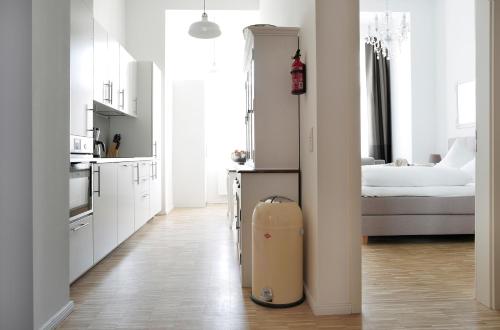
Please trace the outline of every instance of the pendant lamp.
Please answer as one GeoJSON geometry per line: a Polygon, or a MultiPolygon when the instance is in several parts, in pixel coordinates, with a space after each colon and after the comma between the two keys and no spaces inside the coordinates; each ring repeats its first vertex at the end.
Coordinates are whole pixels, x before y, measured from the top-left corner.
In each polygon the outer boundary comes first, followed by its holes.
{"type": "Polygon", "coordinates": [[[215,38],[221,35],[220,27],[215,23],[208,20],[208,16],[205,11],[205,0],[203,2],[203,12],[201,20],[193,23],[190,26],[188,33],[193,37],[201,39],[210,39],[215,38]]]}

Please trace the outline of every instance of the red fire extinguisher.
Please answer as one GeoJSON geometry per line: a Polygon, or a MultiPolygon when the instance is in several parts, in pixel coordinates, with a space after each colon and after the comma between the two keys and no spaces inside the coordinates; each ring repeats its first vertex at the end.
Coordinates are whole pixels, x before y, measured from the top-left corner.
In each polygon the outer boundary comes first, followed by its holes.
{"type": "Polygon", "coordinates": [[[301,57],[300,50],[301,49],[297,49],[294,58],[293,56],[294,61],[291,66],[292,84],[292,94],[297,95],[304,94],[306,91],[306,79],[305,64],[301,62],[300,57],[301,57]]]}

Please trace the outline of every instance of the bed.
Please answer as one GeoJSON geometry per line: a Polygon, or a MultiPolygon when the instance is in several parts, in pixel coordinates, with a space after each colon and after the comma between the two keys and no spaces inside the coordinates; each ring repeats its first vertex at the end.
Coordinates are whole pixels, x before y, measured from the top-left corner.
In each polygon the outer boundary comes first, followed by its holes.
{"type": "Polygon", "coordinates": [[[468,137],[449,140],[450,148],[444,160],[435,166],[417,166],[397,167],[389,165],[371,165],[362,167],[362,233],[365,243],[370,236],[474,234],[475,227],[475,139],[468,137]]]}

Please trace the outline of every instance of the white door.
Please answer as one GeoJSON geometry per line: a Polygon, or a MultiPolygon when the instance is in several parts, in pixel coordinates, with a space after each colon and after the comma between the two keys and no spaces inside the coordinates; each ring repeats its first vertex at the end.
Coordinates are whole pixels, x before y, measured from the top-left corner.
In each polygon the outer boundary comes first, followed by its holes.
{"type": "Polygon", "coordinates": [[[119,62],[120,56],[120,44],[114,39],[112,39],[108,34],[108,67],[109,79],[111,82],[111,106],[116,109],[119,109],[119,103],[120,97],[119,93],[120,75],[120,66],[119,62]]]}
{"type": "Polygon", "coordinates": [[[134,211],[134,203],[135,199],[134,192],[134,163],[120,163],[117,168],[117,230],[118,244],[121,243],[134,233],[134,211]]]}
{"type": "Polygon", "coordinates": [[[149,214],[151,218],[158,214],[161,210],[161,198],[162,194],[161,187],[161,181],[159,176],[159,172],[160,162],[156,161],[152,161],[152,169],[150,185],[150,212],[149,214]]]}
{"type": "Polygon", "coordinates": [[[71,34],[70,57],[70,129],[71,135],[88,136],[92,136],[91,130],[93,126],[92,119],[93,119],[92,112],[87,110],[93,108],[93,15],[82,0],[72,0],[71,5],[71,34]]]}
{"type": "Polygon", "coordinates": [[[106,30],[94,20],[94,47],[93,51],[94,55],[93,59],[94,61],[94,100],[95,100],[103,104],[109,104],[111,99],[110,90],[111,92],[110,84],[110,80],[108,72],[108,35],[106,30]]]}
{"type": "Polygon", "coordinates": [[[135,193],[135,230],[140,229],[150,218],[150,175],[151,175],[150,171],[151,163],[149,162],[142,162],[137,164],[135,176],[134,195],[135,193]]]}
{"type": "Polygon", "coordinates": [[[123,46],[120,46],[119,60],[120,70],[119,77],[120,75],[119,100],[119,110],[131,115],[135,116],[137,115],[136,102],[137,94],[136,89],[137,63],[135,60],[127,51],[123,46]]]}
{"type": "Polygon", "coordinates": [[[97,262],[103,258],[117,246],[117,179],[116,164],[95,164],[93,173],[94,191],[93,195],[94,201],[94,261],[97,262]]]}

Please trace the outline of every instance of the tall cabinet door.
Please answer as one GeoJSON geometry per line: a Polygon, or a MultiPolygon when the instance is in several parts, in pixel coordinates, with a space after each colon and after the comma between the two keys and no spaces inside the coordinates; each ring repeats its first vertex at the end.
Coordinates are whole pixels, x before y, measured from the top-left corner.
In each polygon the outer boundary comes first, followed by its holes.
{"type": "Polygon", "coordinates": [[[150,210],[149,218],[152,218],[160,212],[162,207],[161,202],[162,191],[161,190],[161,181],[159,175],[160,166],[160,162],[156,161],[153,161],[152,164],[150,186],[150,207],[149,212],[150,210]]]}
{"type": "Polygon", "coordinates": [[[92,112],[87,110],[93,108],[93,16],[90,10],[82,0],[71,0],[71,34],[70,57],[70,130],[72,135],[87,136],[91,136],[91,132],[93,125],[93,119],[92,112]]]}
{"type": "Polygon", "coordinates": [[[120,45],[118,41],[112,38],[108,35],[108,69],[109,79],[111,83],[110,90],[111,88],[111,106],[119,110],[120,94],[120,85],[119,87],[120,81],[120,45]]]}
{"type": "Polygon", "coordinates": [[[127,51],[123,46],[120,46],[120,52],[119,56],[120,70],[119,77],[120,75],[119,102],[119,109],[124,112],[133,116],[137,116],[137,105],[136,101],[137,97],[136,87],[137,71],[137,63],[135,60],[127,51]]]}
{"type": "Polygon", "coordinates": [[[118,244],[121,243],[134,233],[134,163],[122,163],[118,164],[117,173],[117,215],[118,237],[118,244]]]}
{"type": "Polygon", "coordinates": [[[98,262],[116,247],[118,243],[117,238],[117,173],[116,168],[117,164],[97,164],[93,166],[93,175],[94,191],[93,195],[94,207],[94,262],[98,262]]]}
{"type": "Polygon", "coordinates": [[[108,73],[108,33],[100,24],[94,21],[94,100],[95,100],[103,104],[110,104],[111,100],[111,96],[110,81],[108,73]]]}

